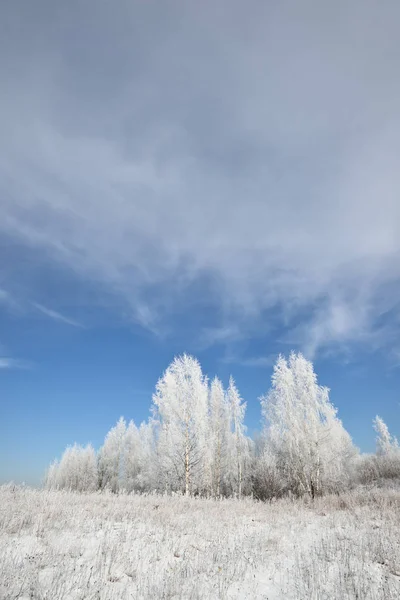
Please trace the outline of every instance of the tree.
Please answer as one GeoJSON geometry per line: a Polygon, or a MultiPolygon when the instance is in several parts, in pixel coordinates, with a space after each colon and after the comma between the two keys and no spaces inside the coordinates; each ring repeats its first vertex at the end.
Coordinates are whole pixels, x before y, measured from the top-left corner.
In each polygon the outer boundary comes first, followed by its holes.
{"type": "Polygon", "coordinates": [[[128,425],[125,432],[122,451],[123,465],[123,471],[121,475],[121,487],[126,491],[130,492],[138,488],[138,482],[142,466],[141,463],[141,453],[142,455],[141,443],[139,431],[132,419],[128,425]]]}
{"type": "Polygon", "coordinates": [[[208,423],[207,401],[208,397],[208,384],[207,379],[202,373],[199,362],[191,356],[185,355],[176,357],[157,383],[156,392],[153,396],[153,411],[154,417],[158,424],[157,443],[158,458],[160,470],[162,474],[166,488],[181,489],[187,495],[203,490],[205,475],[207,427],[208,423]]]}
{"type": "Polygon", "coordinates": [[[390,434],[388,428],[383,419],[378,416],[376,416],[373,422],[374,428],[377,434],[376,440],[377,452],[378,455],[383,456],[388,455],[399,450],[399,445],[397,439],[390,434]]]}
{"type": "Polygon", "coordinates": [[[252,460],[251,470],[252,492],[255,498],[261,500],[270,500],[281,496],[284,490],[283,481],[278,469],[275,455],[271,453],[269,448],[262,436],[256,438],[254,446],[253,461],[252,460]]]}
{"type": "Polygon", "coordinates": [[[157,489],[157,456],[155,443],[156,441],[155,436],[156,424],[152,418],[146,423],[141,423],[139,430],[140,454],[140,468],[137,480],[137,490],[142,492],[157,489]]]}
{"type": "Polygon", "coordinates": [[[229,445],[231,417],[229,404],[221,381],[216,376],[211,384],[209,399],[210,437],[211,461],[211,495],[220,497],[226,472],[229,445]]]}
{"type": "Polygon", "coordinates": [[[97,465],[96,453],[94,449],[91,444],[89,444],[80,451],[80,489],[87,491],[93,491],[97,489],[98,480],[97,465]]]}
{"type": "Polygon", "coordinates": [[[98,459],[98,465],[99,485],[100,489],[109,489],[115,493],[119,490],[124,477],[124,449],[126,430],[126,423],[123,417],[120,417],[119,421],[107,434],[103,445],[99,452],[98,459]]]}
{"type": "Polygon", "coordinates": [[[369,470],[371,474],[375,471],[376,478],[389,479],[398,479],[400,476],[400,448],[397,439],[391,435],[385,422],[377,415],[373,422],[374,428],[377,434],[376,441],[376,454],[366,466],[370,466],[369,470]],[[371,464],[375,468],[371,470],[371,464]]]}
{"type": "Polygon", "coordinates": [[[235,481],[236,493],[238,498],[241,498],[242,492],[245,469],[246,464],[248,463],[250,446],[250,440],[245,436],[246,429],[244,422],[246,407],[246,403],[243,402],[232,376],[231,375],[226,395],[229,408],[232,426],[231,443],[231,452],[232,462],[235,466],[233,478],[235,481]]]}
{"type": "Polygon", "coordinates": [[[292,352],[288,361],[282,356],[278,357],[272,378],[272,387],[267,396],[260,399],[265,423],[265,435],[268,454],[274,457],[279,472],[288,489],[300,494],[306,493],[313,497],[321,493],[325,487],[337,485],[341,478],[346,472],[346,462],[356,453],[350,438],[337,417],[337,411],[329,400],[329,389],[318,385],[312,363],[306,360],[303,355],[292,352]]]}
{"type": "Polygon", "coordinates": [[[66,448],[59,462],[56,461],[51,464],[47,473],[45,484],[47,489],[66,489],[74,491],[94,491],[97,486],[97,475],[96,456],[93,448],[90,444],[85,447],[75,444],[66,448]]]}
{"type": "Polygon", "coordinates": [[[49,466],[45,474],[44,481],[44,485],[45,489],[58,489],[58,480],[57,482],[58,476],[59,462],[56,458],[49,466]]]}

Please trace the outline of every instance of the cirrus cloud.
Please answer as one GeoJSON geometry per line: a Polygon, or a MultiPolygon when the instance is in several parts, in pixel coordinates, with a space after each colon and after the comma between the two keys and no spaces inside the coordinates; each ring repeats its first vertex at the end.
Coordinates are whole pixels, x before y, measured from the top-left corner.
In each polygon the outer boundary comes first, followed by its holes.
{"type": "Polygon", "coordinates": [[[376,347],[395,344],[381,325],[382,314],[392,314],[396,328],[400,273],[400,168],[400,79],[399,3],[365,1],[257,3],[121,2],[116,10],[106,1],[60,5],[40,0],[33,11],[29,1],[1,7],[3,30],[0,55],[2,96],[0,156],[0,231],[27,249],[36,247],[49,259],[74,271],[78,280],[96,282],[130,307],[136,319],[153,329],[179,307],[184,310],[192,287],[221,315],[221,329],[255,330],[253,324],[273,310],[290,331],[288,335],[314,355],[321,347],[363,341],[376,347]]]}

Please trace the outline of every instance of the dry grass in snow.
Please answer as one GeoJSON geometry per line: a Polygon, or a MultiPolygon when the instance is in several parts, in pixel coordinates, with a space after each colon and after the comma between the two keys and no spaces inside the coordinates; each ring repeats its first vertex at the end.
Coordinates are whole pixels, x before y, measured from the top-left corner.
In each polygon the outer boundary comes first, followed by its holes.
{"type": "Polygon", "coordinates": [[[0,596],[1,600],[22,599],[58,600],[191,599],[324,599],[398,599],[400,595],[400,492],[395,490],[361,490],[338,497],[328,497],[309,503],[302,501],[281,501],[271,504],[230,500],[217,501],[179,497],[92,494],[40,491],[3,485],[0,489],[0,596]]]}

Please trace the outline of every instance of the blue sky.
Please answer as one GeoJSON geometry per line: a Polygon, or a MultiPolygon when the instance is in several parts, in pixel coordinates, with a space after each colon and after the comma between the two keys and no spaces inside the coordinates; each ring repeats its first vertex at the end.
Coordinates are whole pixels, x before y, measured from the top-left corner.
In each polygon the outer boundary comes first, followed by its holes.
{"type": "Polygon", "coordinates": [[[121,414],[139,422],[147,416],[154,384],[175,354],[187,351],[198,356],[208,376],[233,374],[248,405],[248,430],[259,428],[259,395],[267,390],[276,354],[298,348],[314,361],[322,384],[328,385],[346,427],[363,450],[373,450],[372,419],[378,411],[394,434],[400,434],[400,167],[400,79],[399,2],[313,2],[157,2],[121,1],[117,6],[104,0],[61,3],[25,0],[0,5],[0,478],[37,482],[47,463],[69,443],[92,441],[96,447],[121,414]]]}

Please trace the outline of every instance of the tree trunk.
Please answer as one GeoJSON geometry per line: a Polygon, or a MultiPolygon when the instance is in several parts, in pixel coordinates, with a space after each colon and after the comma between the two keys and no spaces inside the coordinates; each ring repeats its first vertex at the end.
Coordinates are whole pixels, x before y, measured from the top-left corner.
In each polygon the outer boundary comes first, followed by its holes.
{"type": "Polygon", "coordinates": [[[240,441],[238,433],[237,434],[237,440],[236,438],[237,446],[237,458],[238,478],[238,496],[239,500],[241,498],[242,488],[242,471],[241,456],[240,445],[240,441]]]}
{"type": "Polygon", "coordinates": [[[190,462],[189,437],[189,433],[188,428],[186,428],[185,439],[185,495],[188,496],[190,495],[190,462]]]}
{"type": "Polygon", "coordinates": [[[220,496],[220,490],[221,470],[221,445],[220,436],[218,435],[217,456],[217,467],[216,472],[217,470],[216,476],[217,482],[216,491],[216,495],[218,499],[220,496]]]}

